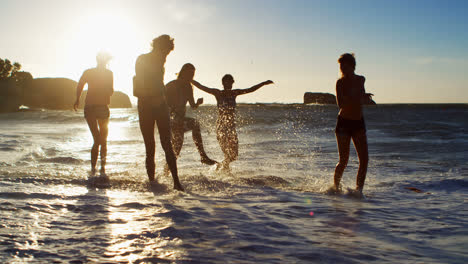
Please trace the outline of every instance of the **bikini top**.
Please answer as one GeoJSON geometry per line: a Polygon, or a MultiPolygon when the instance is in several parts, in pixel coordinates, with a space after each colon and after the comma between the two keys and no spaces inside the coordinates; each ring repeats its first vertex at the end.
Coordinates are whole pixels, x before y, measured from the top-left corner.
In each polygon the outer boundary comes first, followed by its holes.
{"type": "Polygon", "coordinates": [[[236,107],[236,99],[237,95],[230,93],[221,92],[216,98],[217,100],[217,104],[218,108],[225,110],[234,110],[236,107]]]}

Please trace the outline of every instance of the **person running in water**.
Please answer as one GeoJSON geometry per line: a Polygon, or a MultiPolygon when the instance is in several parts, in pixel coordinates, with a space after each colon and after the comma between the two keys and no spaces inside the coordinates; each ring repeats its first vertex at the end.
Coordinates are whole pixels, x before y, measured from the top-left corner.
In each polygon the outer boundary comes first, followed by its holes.
{"type": "Polygon", "coordinates": [[[165,70],[164,66],[168,55],[174,48],[174,40],[168,35],[161,35],[153,40],[152,45],[153,49],[150,53],[144,54],[139,56],[136,61],[135,70],[136,74],[134,78],[134,96],[138,97],[138,106],[139,122],[145,145],[146,153],[146,168],[150,183],[155,181],[155,149],[154,128],[156,122],[159,132],[161,145],[165,153],[166,161],[173,178],[174,185],[174,189],[183,191],[183,187],[180,183],[178,176],[176,160],[171,141],[171,134],[169,110],[166,100],[165,93],[164,76],[165,70]]]}
{"type": "Polygon", "coordinates": [[[229,164],[233,161],[237,159],[238,153],[238,138],[235,124],[236,102],[237,96],[253,92],[266,85],[274,83],[270,80],[260,83],[248,89],[232,89],[234,83],[234,79],[232,75],[226,74],[222,79],[223,90],[208,88],[193,80],[192,83],[201,90],[214,95],[217,101],[218,113],[218,117],[216,125],[217,129],[217,139],[224,154],[224,159],[220,167],[224,170],[229,170],[229,164]]]}
{"type": "Polygon", "coordinates": [[[336,167],[334,177],[334,185],[335,191],[340,192],[340,181],[349,158],[350,144],[352,138],[359,160],[359,166],[356,183],[356,190],[361,197],[365,181],[368,163],[368,148],[365,124],[363,116],[362,105],[371,99],[373,94],[366,93],[364,88],[365,76],[355,75],[355,69],[356,63],[354,54],[344,53],[338,60],[342,74],[341,78],[337,80],[336,86],[337,102],[340,110],[338,115],[336,128],[335,131],[339,154],[339,162],[336,167]]]}
{"type": "Polygon", "coordinates": [[[114,91],[113,84],[113,72],[107,69],[107,65],[112,56],[102,52],[96,56],[97,63],[97,67],[85,70],[78,83],[76,93],[76,100],[74,104],[75,112],[79,105],[81,94],[86,83],[88,84],[88,89],[85,101],[84,114],[86,120],[93,137],[94,142],[91,151],[91,172],[94,176],[96,172],[96,166],[99,152],[100,152],[101,164],[100,173],[105,175],[105,170],[107,150],[107,144],[108,128],[110,113],[109,108],[110,98],[114,91]]]}
{"type": "Polygon", "coordinates": [[[192,132],[192,137],[195,144],[200,155],[201,163],[209,165],[213,165],[217,162],[208,157],[204,149],[201,134],[199,122],[193,118],[185,117],[187,101],[194,110],[196,108],[203,103],[203,98],[199,98],[195,104],[191,82],[195,73],[195,67],[189,63],[183,65],[176,79],[166,84],[166,94],[171,116],[172,142],[176,157],[179,156],[184,140],[184,133],[191,130],[192,132]]]}

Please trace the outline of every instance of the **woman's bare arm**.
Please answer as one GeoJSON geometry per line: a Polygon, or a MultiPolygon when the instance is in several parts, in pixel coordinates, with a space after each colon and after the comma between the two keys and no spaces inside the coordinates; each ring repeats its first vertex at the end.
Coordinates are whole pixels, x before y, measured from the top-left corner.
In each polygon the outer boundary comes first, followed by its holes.
{"type": "Polygon", "coordinates": [[[193,92],[193,89],[191,85],[192,84],[187,84],[186,90],[187,94],[188,101],[191,107],[191,108],[196,109],[199,105],[203,104],[203,98],[199,98],[195,103],[193,92]]]}
{"type": "Polygon", "coordinates": [[[336,83],[336,97],[337,105],[338,105],[340,109],[344,106],[344,101],[342,89],[342,82],[339,78],[336,83]]]}
{"type": "Polygon", "coordinates": [[[201,84],[194,80],[192,80],[191,83],[195,86],[201,90],[216,96],[219,92],[221,90],[206,87],[206,86],[201,85],[201,84]]]}
{"type": "Polygon", "coordinates": [[[363,101],[362,99],[363,104],[370,104],[372,101],[372,96],[374,96],[374,94],[370,93],[366,93],[364,84],[366,79],[365,78],[364,76],[360,76],[362,77],[361,82],[362,80],[362,87],[363,97],[363,101]]]}
{"type": "Polygon", "coordinates": [[[269,80],[264,82],[263,82],[251,87],[252,88],[244,89],[236,89],[232,91],[237,95],[241,95],[244,94],[251,93],[266,85],[273,84],[273,81],[269,80]]]}
{"type": "Polygon", "coordinates": [[[114,91],[114,83],[113,74],[111,71],[111,82],[110,83],[111,87],[111,91],[110,95],[113,95],[114,91]]]}
{"type": "Polygon", "coordinates": [[[84,88],[84,86],[87,82],[87,71],[85,71],[81,77],[78,83],[76,93],[76,100],[74,104],[74,110],[76,111],[78,108],[81,95],[82,92],[84,88]]]}

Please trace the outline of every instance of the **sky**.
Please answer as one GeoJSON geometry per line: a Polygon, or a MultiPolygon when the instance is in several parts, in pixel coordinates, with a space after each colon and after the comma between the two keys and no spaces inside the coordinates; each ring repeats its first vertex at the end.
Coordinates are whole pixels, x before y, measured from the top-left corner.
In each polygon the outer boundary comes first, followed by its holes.
{"type": "MultiPolygon", "coordinates": [[[[195,79],[208,87],[221,88],[221,77],[227,73],[233,74],[235,81],[234,88],[247,88],[266,80],[273,80],[276,84],[264,87],[254,93],[241,96],[236,101],[248,103],[302,103],[304,92],[318,92],[335,93],[335,84],[340,75],[337,59],[345,52],[354,52],[357,62],[356,73],[366,77],[366,91],[374,94],[376,103],[468,103],[467,75],[468,61],[468,1],[396,0],[286,0],[173,0],[169,1],[151,0],[113,1],[65,0],[0,0],[2,23],[0,30],[0,58],[18,62],[36,78],[49,77],[65,77],[78,81],[84,70],[95,66],[95,56],[100,49],[110,52],[114,57],[109,66],[114,73],[115,89],[125,92],[135,101],[132,95],[132,77],[137,56],[150,51],[151,40],[162,34],[168,34],[175,38],[175,49],[167,58],[165,82],[173,80],[183,64],[189,62],[197,68],[195,79]]],[[[215,103],[214,97],[195,88],[195,97],[204,97],[205,103],[215,103]]]]}

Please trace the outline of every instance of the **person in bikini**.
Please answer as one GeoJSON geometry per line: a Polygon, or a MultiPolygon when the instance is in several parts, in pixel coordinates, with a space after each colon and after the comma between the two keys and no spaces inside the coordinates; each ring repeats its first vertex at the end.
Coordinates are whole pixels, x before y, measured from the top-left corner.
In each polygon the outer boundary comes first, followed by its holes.
{"type": "Polygon", "coordinates": [[[107,65],[111,57],[109,54],[102,52],[96,56],[97,63],[97,67],[85,70],[78,83],[76,93],[76,100],[74,104],[75,112],[79,105],[81,94],[85,84],[88,84],[88,89],[85,101],[84,111],[84,115],[94,140],[91,150],[91,173],[95,175],[98,156],[100,152],[101,162],[100,174],[105,174],[106,159],[107,153],[107,144],[108,128],[110,113],[109,108],[110,98],[114,91],[113,84],[113,72],[107,69],[107,65]]]}
{"type": "Polygon", "coordinates": [[[168,35],[161,35],[153,40],[152,44],[153,50],[149,53],[141,55],[136,59],[135,70],[136,74],[134,78],[134,96],[138,97],[138,106],[139,122],[145,145],[146,153],[146,168],[148,177],[150,182],[155,181],[155,149],[154,128],[156,123],[158,128],[161,144],[164,151],[167,164],[172,175],[175,189],[183,191],[183,188],[179,181],[177,168],[176,157],[172,146],[169,110],[166,100],[165,94],[166,90],[164,83],[165,64],[167,56],[174,48],[174,40],[168,35]]]}
{"type": "Polygon", "coordinates": [[[179,156],[184,140],[184,133],[191,130],[192,132],[192,137],[195,144],[200,155],[201,163],[209,165],[213,165],[217,162],[208,157],[204,149],[201,134],[199,122],[193,118],[186,117],[186,107],[187,101],[193,109],[194,109],[203,103],[203,98],[199,98],[195,104],[191,82],[195,73],[195,68],[192,64],[188,63],[183,65],[176,79],[166,84],[166,96],[170,111],[171,118],[172,140],[174,151],[177,158],[179,156]]]}
{"type": "Polygon", "coordinates": [[[352,139],[359,159],[359,167],[356,182],[356,190],[361,196],[363,190],[368,164],[368,147],[365,124],[363,116],[362,105],[371,99],[373,94],[366,93],[364,87],[365,77],[355,74],[356,61],[354,55],[355,54],[345,53],[338,60],[342,74],[341,78],[337,80],[336,87],[337,103],[340,110],[337,118],[337,122],[335,131],[339,155],[339,161],[336,167],[334,175],[334,187],[335,191],[340,191],[340,183],[344,170],[348,163],[351,139],[352,139]]]}
{"type": "Polygon", "coordinates": [[[238,153],[238,139],[235,122],[236,110],[236,100],[237,96],[253,92],[266,85],[274,83],[270,80],[260,83],[247,89],[232,89],[234,83],[234,79],[232,75],[226,74],[222,79],[223,90],[218,89],[208,88],[193,80],[192,83],[198,88],[210,94],[214,95],[217,101],[218,113],[218,117],[216,125],[217,131],[217,139],[224,154],[224,159],[221,164],[221,168],[224,170],[229,170],[229,164],[233,161],[237,159],[238,153]]]}

